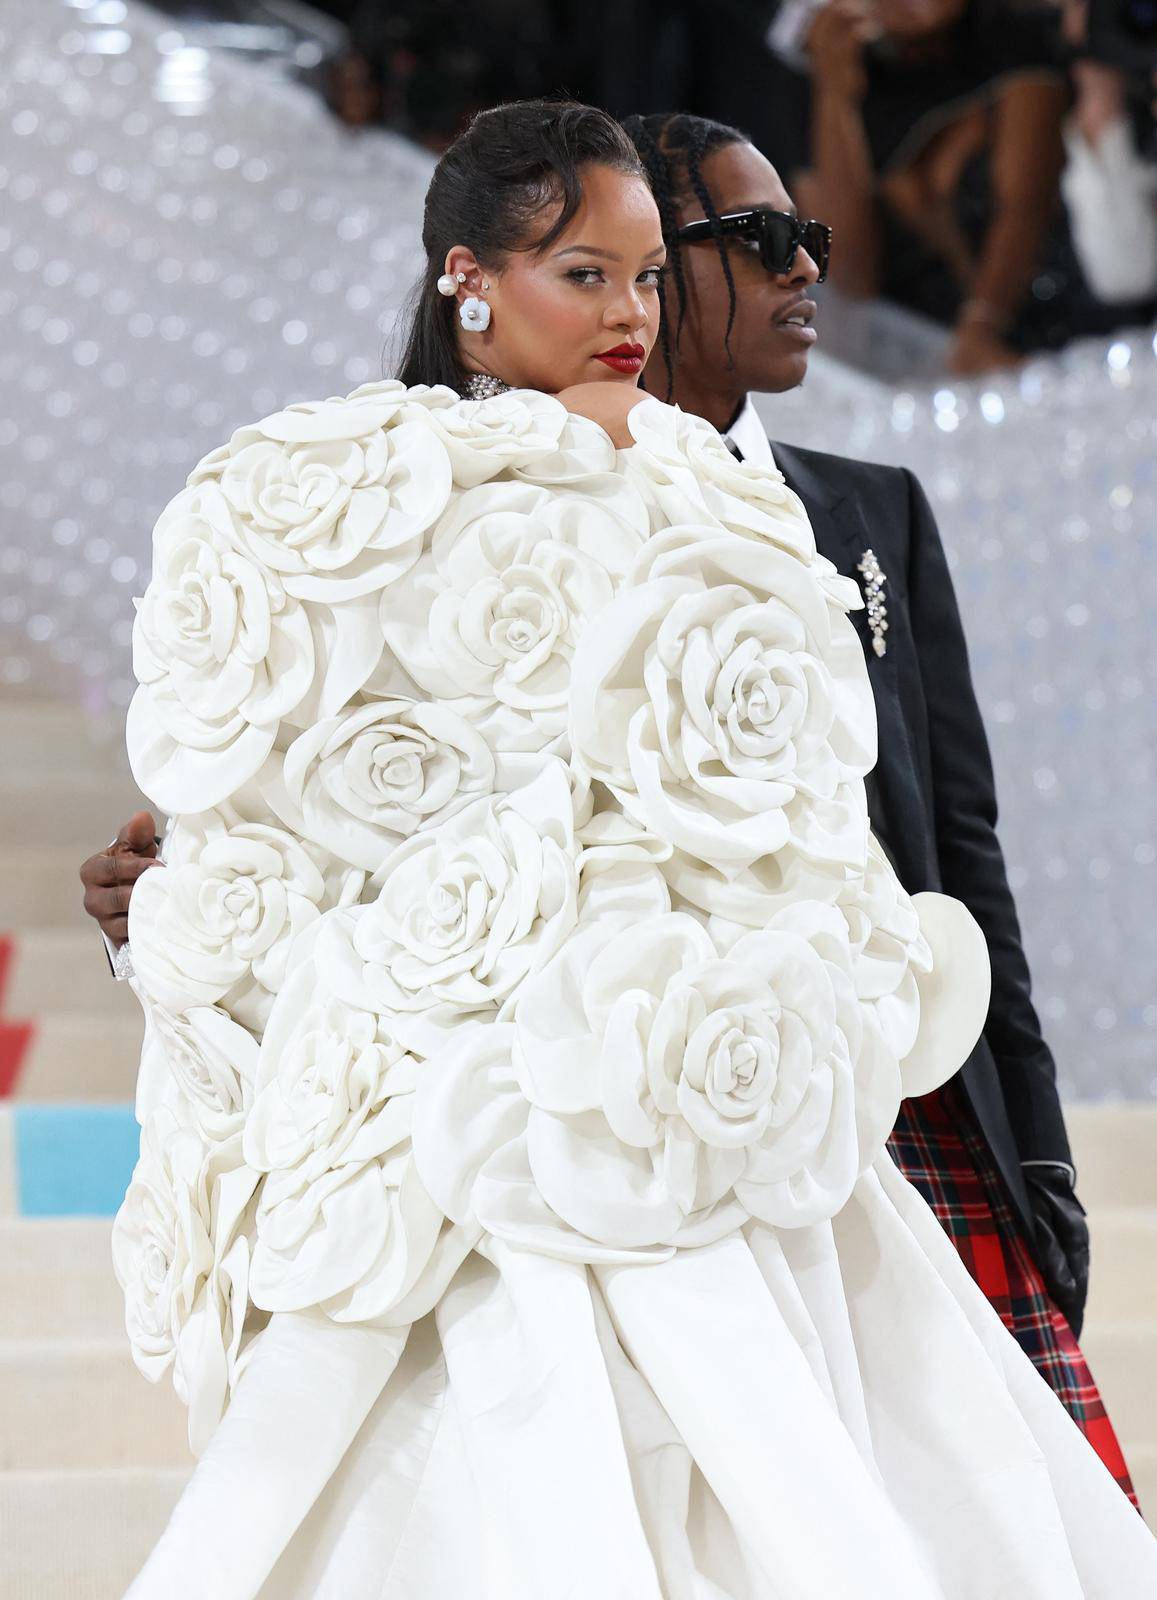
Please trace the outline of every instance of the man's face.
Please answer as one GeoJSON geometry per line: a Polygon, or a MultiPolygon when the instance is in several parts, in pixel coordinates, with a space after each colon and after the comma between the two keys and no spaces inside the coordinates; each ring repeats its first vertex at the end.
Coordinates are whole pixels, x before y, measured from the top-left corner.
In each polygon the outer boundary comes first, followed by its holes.
{"type": "MultiPolygon", "coordinates": [[[[784,392],[803,382],[815,331],[788,323],[788,317],[815,312],[808,292],[819,276],[817,266],[800,246],[789,273],[774,277],[761,264],[757,245],[729,235],[726,246],[736,293],[736,311],[729,343],[736,367],[728,373],[729,383],[745,391],[784,392]]],[[[729,311],[728,287],[714,240],[681,245],[687,300],[677,371],[698,387],[711,388],[726,366],[724,339],[729,311]]],[[[702,162],[702,175],[720,215],[760,206],[793,213],[795,208],[775,168],[749,143],[736,143],[716,150],[702,162]]],[[[666,390],[661,353],[654,353],[647,374],[647,387],[661,396],[666,390]]],[[[697,199],[686,199],[676,209],[680,225],[704,217],[704,212],[697,199]]],[[[667,271],[666,305],[673,335],[678,311],[673,272],[667,271]]]]}

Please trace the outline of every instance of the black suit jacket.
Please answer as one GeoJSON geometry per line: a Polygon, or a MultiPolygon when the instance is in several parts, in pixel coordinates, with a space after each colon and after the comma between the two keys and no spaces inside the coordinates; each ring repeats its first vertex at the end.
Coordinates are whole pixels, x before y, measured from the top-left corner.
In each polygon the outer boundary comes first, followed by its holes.
{"type": "Polygon", "coordinates": [[[1071,1162],[1052,1058],[1031,1001],[1029,972],[996,828],[997,808],[989,748],[973,688],[965,639],[941,540],[929,502],[911,472],[772,443],[777,465],[807,507],[820,551],[852,578],[865,549],[872,548],[885,575],[889,629],[883,658],[872,651],[864,611],[852,614],[865,644],[879,727],[879,760],[869,791],[869,808],[907,891],[940,890],[963,901],[987,938],[992,966],[992,1000],[984,1033],[961,1073],[963,1087],[1032,1241],[1032,1217],[1020,1163],[1033,1160],[1071,1162]]]}

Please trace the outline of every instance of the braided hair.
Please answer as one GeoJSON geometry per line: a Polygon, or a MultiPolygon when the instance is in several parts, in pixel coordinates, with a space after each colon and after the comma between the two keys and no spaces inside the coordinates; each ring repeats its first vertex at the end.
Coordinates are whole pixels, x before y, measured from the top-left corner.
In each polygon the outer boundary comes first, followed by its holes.
{"type": "Polygon", "coordinates": [[[729,340],[736,316],[736,292],[729,257],[716,206],[702,174],[702,161],[716,150],[733,144],[750,143],[748,136],[732,126],[690,114],[669,112],[630,116],[622,123],[642,159],[659,212],[664,240],[668,252],[667,267],[674,284],[677,310],[673,335],[665,286],[660,283],[660,341],[667,377],[667,400],[673,392],[675,365],[686,312],[686,280],[678,233],[677,202],[695,195],[708,221],[728,289],[729,309],[724,344],[729,366],[735,365],[729,340]]]}

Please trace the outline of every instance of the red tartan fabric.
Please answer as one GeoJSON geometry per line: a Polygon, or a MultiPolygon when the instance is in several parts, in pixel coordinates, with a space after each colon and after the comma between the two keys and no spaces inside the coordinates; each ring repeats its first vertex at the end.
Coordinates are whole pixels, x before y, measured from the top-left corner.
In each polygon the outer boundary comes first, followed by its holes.
{"type": "Polygon", "coordinates": [[[903,1174],[922,1194],[949,1235],[969,1271],[1002,1320],[1049,1383],[1133,1504],[1138,1504],[1120,1446],[1087,1363],[1064,1316],[1051,1301],[1005,1193],[999,1174],[960,1094],[950,1084],[926,1096],[905,1101],[887,1149],[903,1174]]]}

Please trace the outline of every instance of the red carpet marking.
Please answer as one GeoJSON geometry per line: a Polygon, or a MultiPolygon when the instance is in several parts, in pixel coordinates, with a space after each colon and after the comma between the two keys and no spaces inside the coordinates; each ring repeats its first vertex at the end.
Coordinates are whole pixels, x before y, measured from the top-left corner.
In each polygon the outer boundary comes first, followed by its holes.
{"type": "Polygon", "coordinates": [[[30,1021],[10,1021],[2,1019],[8,981],[14,962],[16,943],[12,936],[0,935],[0,1099],[12,1095],[36,1032],[35,1023],[30,1021]]]}

